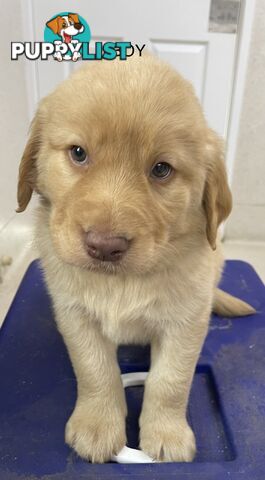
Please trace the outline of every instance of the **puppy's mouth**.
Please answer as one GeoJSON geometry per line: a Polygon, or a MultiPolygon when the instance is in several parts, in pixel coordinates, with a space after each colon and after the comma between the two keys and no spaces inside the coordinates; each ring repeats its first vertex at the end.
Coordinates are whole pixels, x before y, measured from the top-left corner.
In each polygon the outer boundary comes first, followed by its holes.
{"type": "Polygon", "coordinates": [[[64,42],[68,44],[69,43],[71,43],[72,37],[73,36],[69,35],[65,32],[63,32],[63,36],[64,42]]]}
{"type": "Polygon", "coordinates": [[[116,274],[120,272],[125,270],[122,260],[114,261],[116,262],[107,261],[103,261],[99,259],[91,259],[91,260],[88,265],[89,270],[105,273],[112,274],[116,274]]]}

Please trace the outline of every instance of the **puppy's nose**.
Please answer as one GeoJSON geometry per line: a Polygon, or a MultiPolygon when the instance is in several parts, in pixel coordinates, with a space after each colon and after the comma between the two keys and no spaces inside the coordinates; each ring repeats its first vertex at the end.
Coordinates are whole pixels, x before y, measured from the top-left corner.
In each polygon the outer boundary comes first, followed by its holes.
{"type": "Polygon", "coordinates": [[[77,30],[80,30],[82,28],[82,24],[80,23],[75,23],[74,26],[77,30]]]}
{"type": "Polygon", "coordinates": [[[129,245],[129,241],[124,237],[118,237],[112,236],[94,231],[89,231],[86,236],[86,244],[88,253],[91,257],[102,261],[106,261],[115,262],[121,259],[124,254],[128,249],[129,245]]]}

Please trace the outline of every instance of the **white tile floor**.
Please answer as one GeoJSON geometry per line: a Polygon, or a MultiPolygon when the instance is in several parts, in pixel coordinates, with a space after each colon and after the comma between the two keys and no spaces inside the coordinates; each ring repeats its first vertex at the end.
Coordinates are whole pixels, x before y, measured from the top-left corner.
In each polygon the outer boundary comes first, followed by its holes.
{"type": "MultiPolygon", "coordinates": [[[[9,269],[5,276],[4,281],[0,286],[0,327],[3,322],[9,307],[12,301],[23,276],[30,262],[37,257],[37,253],[33,249],[26,236],[27,241],[24,239],[25,245],[23,251],[16,259],[14,263],[9,269]]],[[[249,262],[255,269],[263,281],[265,283],[265,242],[250,242],[226,241],[224,244],[225,255],[227,259],[240,259],[249,262]]]]}

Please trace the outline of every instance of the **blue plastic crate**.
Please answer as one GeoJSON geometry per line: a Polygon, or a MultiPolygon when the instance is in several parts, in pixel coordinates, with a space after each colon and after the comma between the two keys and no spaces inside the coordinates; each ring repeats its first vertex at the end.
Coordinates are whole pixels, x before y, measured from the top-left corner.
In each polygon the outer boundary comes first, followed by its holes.
{"type": "MultiPolygon", "coordinates": [[[[74,406],[76,394],[76,380],[63,341],[56,329],[50,302],[38,261],[31,264],[19,288],[0,334],[0,480],[27,480],[124,479],[137,480],[146,479],[159,480],[166,479],[223,480],[227,479],[260,480],[265,478],[265,287],[251,266],[243,262],[227,261],[222,283],[223,289],[251,303],[258,311],[257,315],[230,320],[213,315],[209,332],[197,367],[190,398],[188,416],[196,435],[198,451],[195,461],[191,463],[131,464],[123,465],[112,463],[101,465],[91,464],[79,458],[64,442],[64,432],[65,424],[74,406]]],[[[122,372],[145,371],[149,366],[149,347],[122,346],[119,351],[119,360],[122,372]]],[[[138,447],[138,418],[142,401],[143,387],[131,387],[126,390],[129,413],[127,420],[127,433],[129,446],[138,447]]]]}

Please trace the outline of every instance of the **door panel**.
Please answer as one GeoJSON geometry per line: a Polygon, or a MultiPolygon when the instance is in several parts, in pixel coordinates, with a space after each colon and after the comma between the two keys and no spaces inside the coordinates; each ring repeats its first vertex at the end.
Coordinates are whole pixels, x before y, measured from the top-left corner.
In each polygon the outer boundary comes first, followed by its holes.
{"type": "Polygon", "coordinates": [[[203,90],[205,79],[204,80],[205,67],[207,44],[176,42],[158,41],[154,41],[152,44],[152,50],[161,58],[168,62],[186,78],[193,83],[196,93],[200,100],[202,101],[203,90]]]}
{"type": "MultiPolygon", "coordinates": [[[[144,43],[157,55],[167,61],[186,78],[191,81],[204,109],[209,125],[221,135],[226,136],[229,115],[232,86],[236,34],[214,33],[208,31],[210,4],[210,0],[150,0],[129,2],[128,0],[114,0],[110,2],[103,0],[92,2],[85,0],[76,0],[74,10],[85,18],[90,26],[93,41],[115,41],[122,40],[140,44],[144,43]]],[[[53,89],[55,85],[68,76],[70,72],[78,67],[81,62],[66,62],[58,63],[51,58],[47,61],[37,61],[37,68],[32,65],[28,67],[36,70],[32,75],[32,81],[37,94],[36,101],[53,89]]],[[[43,2],[36,0],[29,0],[26,7],[30,10],[25,17],[27,22],[32,18],[35,41],[43,41],[43,32],[46,21],[60,11],[73,11],[73,3],[60,0],[47,0],[43,2]]],[[[25,28],[25,41],[29,41],[25,28]]],[[[24,10],[26,3],[21,0],[24,10]]]]}

